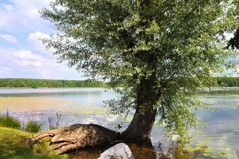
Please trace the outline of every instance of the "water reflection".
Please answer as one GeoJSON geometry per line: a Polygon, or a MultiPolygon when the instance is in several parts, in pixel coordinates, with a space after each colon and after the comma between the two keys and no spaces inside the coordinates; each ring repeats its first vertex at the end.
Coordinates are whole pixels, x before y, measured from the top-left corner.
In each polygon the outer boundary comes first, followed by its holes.
{"type": "Polygon", "coordinates": [[[76,152],[74,152],[70,155],[69,159],[226,159],[231,156],[226,156],[229,154],[224,153],[220,153],[212,151],[211,149],[204,145],[199,146],[195,147],[190,147],[180,148],[180,146],[175,145],[171,145],[166,152],[162,150],[162,149],[159,144],[158,147],[148,146],[142,146],[133,144],[119,143],[115,145],[114,146],[103,149],[96,149],[94,148],[86,150],[79,150],[76,152]]]}
{"type": "Polygon", "coordinates": [[[101,150],[97,149],[97,150],[83,150],[76,152],[69,157],[71,159],[158,159],[157,154],[154,148],[153,147],[145,146],[140,146],[133,144],[132,144],[119,143],[107,149],[101,150]]]}
{"type": "MultiPolygon", "coordinates": [[[[119,143],[109,148],[101,149],[92,150],[94,149],[82,150],[80,150],[70,155],[69,159],[196,159],[201,156],[201,159],[204,159],[202,153],[203,155],[202,151],[188,152],[190,151],[183,150],[183,151],[176,148],[176,145],[172,145],[165,153],[160,146],[156,147],[150,146],[143,146],[132,144],[119,143]]],[[[206,156],[207,159],[211,159],[210,156],[206,156]]]]}

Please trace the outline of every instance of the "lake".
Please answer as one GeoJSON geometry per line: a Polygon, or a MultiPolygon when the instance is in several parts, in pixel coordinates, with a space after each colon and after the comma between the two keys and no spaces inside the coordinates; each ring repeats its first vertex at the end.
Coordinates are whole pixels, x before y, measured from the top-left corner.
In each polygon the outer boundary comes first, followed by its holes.
{"type": "MultiPolygon", "coordinates": [[[[126,127],[130,120],[125,120],[120,116],[116,116],[108,114],[107,107],[105,107],[103,101],[119,97],[117,94],[112,91],[106,91],[100,88],[83,88],[51,89],[45,88],[47,89],[0,89],[0,112],[5,114],[8,109],[9,114],[19,119],[23,124],[30,120],[41,122],[43,129],[48,129],[49,125],[49,118],[56,121],[56,113],[61,114],[60,126],[64,126],[79,123],[85,123],[83,124],[94,123],[99,124],[118,131],[122,131],[126,127]],[[123,127],[119,130],[116,128],[117,124],[121,124],[123,127]]],[[[216,90],[209,94],[200,94],[200,98],[216,109],[212,111],[204,110],[197,112],[198,117],[203,121],[208,123],[206,126],[202,128],[202,134],[197,136],[195,134],[193,139],[192,144],[203,143],[207,144],[211,148],[216,151],[225,151],[229,154],[227,158],[239,159],[239,88],[232,88],[225,91],[216,90]]],[[[155,124],[152,134],[152,141],[155,148],[161,141],[162,145],[162,148],[166,150],[170,144],[164,135],[162,129],[155,124]]],[[[116,146],[121,147],[128,146],[116,145],[116,146]]],[[[101,152],[95,156],[99,156],[101,152]]],[[[112,150],[106,151],[111,152],[112,150]]]]}

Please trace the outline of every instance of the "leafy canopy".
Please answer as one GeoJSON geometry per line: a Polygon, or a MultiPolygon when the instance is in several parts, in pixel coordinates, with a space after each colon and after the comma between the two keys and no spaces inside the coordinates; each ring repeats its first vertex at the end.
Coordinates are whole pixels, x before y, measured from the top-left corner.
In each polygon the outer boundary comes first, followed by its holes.
{"type": "Polygon", "coordinates": [[[52,48],[60,61],[67,61],[70,66],[75,66],[84,73],[87,77],[100,78],[110,81],[114,84],[120,83],[125,88],[119,90],[122,94],[121,100],[108,102],[116,113],[122,113],[135,108],[136,91],[142,80],[150,78],[153,74],[156,78],[152,86],[161,91],[159,100],[155,106],[157,108],[161,123],[171,132],[180,134],[182,136],[187,136],[187,129],[192,126],[196,126],[197,124],[193,111],[201,103],[195,100],[193,95],[197,88],[210,85],[211,83],[211,76],[229,66],[231,60],[226,60],[229,56],[233,56],[235,52],[223,49],[227,43],[224,33],[233,33],[238,26],[238,22],[237,7],[238,1],[218,0],[176,0],[172,1],[164,0],[93,0],[89,1],[83,0],[55,0],[48,9],[44,9],[42,12],[43,17],[54,23],[60,31],[49,39],[44,40],[48,48],[52,48]]]}

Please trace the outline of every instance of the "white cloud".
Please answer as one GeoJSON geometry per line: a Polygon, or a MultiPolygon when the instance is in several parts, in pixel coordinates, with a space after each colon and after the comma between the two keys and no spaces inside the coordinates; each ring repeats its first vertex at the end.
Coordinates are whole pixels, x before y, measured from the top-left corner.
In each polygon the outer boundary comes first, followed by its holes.
{"type": "Polygon", "coordinates": [[[0,70],[0,77],[5,77],[12,78],[12,75],[6,71],[4,70],[0,70]]]}
{"type": "Polygon", "coordinates": [[[12,32],[16,32],[25,30],[26,31],[32,30],[33,31],[36,29],[40,29],[44,28],[46,30],[52,29],[52,28],[49,22],[41,18],[41,16],[39,12],[42,8],[48,7],[51,0],[13,0],[7,3],[1,3],[0,1],[0,29],[4,29],[5,31],[12,32]],[[20,27],[21,29],[18,28],[20,27]]]}
{"type": "Polygon", "coordinates": [[[29,34],[28,39],[35,42],[41,42],[41,40],[46,38],[50,38],[50,35],[43,33],[39,31],[35,31],[37,32],[31,33],[29,34]]]}
{"type": "Polygon", "coordinates": [[[83,79],[82,74],[71,68],[68,68],[66,64],[58,64],[56,59],[50,52],[46,50],[42,43],[40,39],[51,37],[46,33],[55,33],[55,28],[51,23],[41,18],[39,11],[43,8],[48,6],[51,0],[16,0],[2,1],[0,0],[0,30],[3,32],[0,35],[0,40],[2,39],[17,44],[12,47],[7,45],[0,45],[0,78],[13,78],[11,77],[20,78],[38,78],[61,79],[83,79]],[[12,34],[18,37],[17,40],[12,34]],[[8,34],[2,34],[6,32],[8,34]]]}
{"type": "Polygon", "coordinates": [[[32,49],[39,52],[40,50],[43,54],[44,53],[49,55],[49,51],[48,53],[45,47],[42,42],[42,40],[46,38],[50,38],[50,35],[49,35],[45,33],[39,32],[41,31],[35,31],[37,32],[30,33],[28,36],[28,40],[32,45],[33,46],[35,47],[33,48],[32,49]]]}
{"type": "Polygon", "coordinates": [[[15,61],[18,65],[25,66],[42,66],[43,65],[42,62],[38,61],[34,61],[24,60],[14,60],[14,63],[15,61]]]}
{"type": "Polygon", "coordinates": [[[82,74],[80,74],[75,70],[66,66],[66,64],[62,64],[56,63],[56,59],[43,56],[31,51],[32,50],[18,50],[18,49],[2,47],[0,45],[0,78],[36,78],[57,79],[83,79],[82,74]]]}
{"type": "Polygon", "coordinates": [[[41,56],[36,54],[34,54],[29,50],[20,50],[22,51],[18,51],[14,53],[15,57],[19,58],[20,59],[29,60],[33,61],[38,60],[43,60],[45,59],[41,56]]]}
{"type": "Polygon", "coordinates": [[[16,43],[14,44],[18,43],[18,41],[13,35],[5,34],[1,34],[0,32],[0,39],[2,39],[12,43],[16,43]]]}
{"type": "Polygon", "coordinates": [[[6,4],[4,5],[3,6],[4,10],[6,10],[8,12],[12,12],[14,9],[12,5],[6,4]]]}
{"type": "Polygon", "coordinates": [[[51,38],[51,36],[45,33],[38,31],[34,32],[33,32],[28,35],[28,42],[30,43],[30,47],[31,51],[40,55],[47,59],[50,59],[56,63],[57,61],[56,57],[54,56],[53,55],[54,49],[46,49],[45,45],[43,44],[42,39],[46,39],[51,38]]]}
{"type": "Polygon", "coordinates": [[[13,61],[19,65],[24,66],[34,66],[39,67],[44,65],[44,63],[48,63],[52,65],[53,60],[52,62],[50,59],[48,59],[43,57],[43,56],[36,54],[33,53],[29,50],[23,50],[19,51],[16,51],[14,54],[14,56],[17,58],[13,61]]]}

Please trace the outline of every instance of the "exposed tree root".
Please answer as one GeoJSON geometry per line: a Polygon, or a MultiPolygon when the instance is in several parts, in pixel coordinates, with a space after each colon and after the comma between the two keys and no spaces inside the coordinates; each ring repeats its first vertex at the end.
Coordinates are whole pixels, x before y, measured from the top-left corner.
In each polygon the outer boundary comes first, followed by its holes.
{"type": "Polygon", "coordinates": [[[50,147],[52,150],[56,150],[59,154],[61,154],[78,149],[86,148],[91,147],[98,147],[106,145],[111,145],[116,143],[119,142],[121,136],[119,132],[116,132],[98,125],[94,124],[76,124],[78,125],[73,125],[69,127],[46,131],[36,135],[32,140],[32,143],[36,143],[45,138],[50,138],[51,144],[50,142],[50,147]]]}

